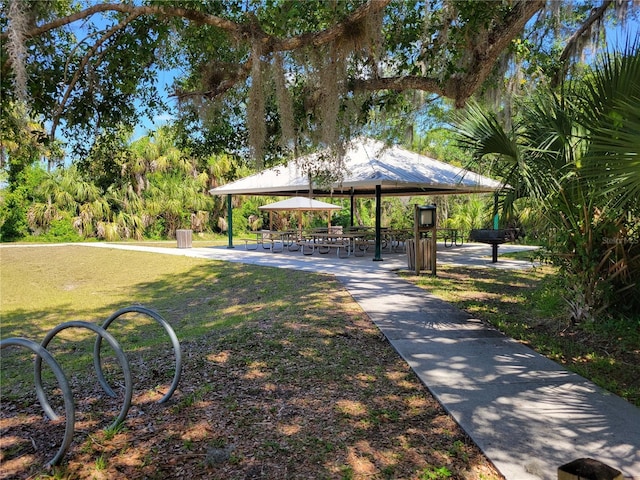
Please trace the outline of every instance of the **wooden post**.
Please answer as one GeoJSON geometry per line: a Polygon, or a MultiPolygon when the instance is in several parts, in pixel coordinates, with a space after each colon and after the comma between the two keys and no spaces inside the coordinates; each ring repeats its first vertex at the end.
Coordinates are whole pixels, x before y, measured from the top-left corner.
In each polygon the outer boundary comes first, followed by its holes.
{"type": "Polygon", "coordinates": [[[432,229],[431,259],[431,271],[433,276],[436,276],[437,252],[437,222],[436,213],[434,210],[434,225],[432,229]]]}

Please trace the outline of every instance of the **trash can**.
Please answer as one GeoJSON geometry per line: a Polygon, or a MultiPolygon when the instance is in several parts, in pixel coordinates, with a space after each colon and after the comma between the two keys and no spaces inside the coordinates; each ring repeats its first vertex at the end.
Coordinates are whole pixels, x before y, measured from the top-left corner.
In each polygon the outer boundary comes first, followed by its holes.
{"type": "Polygon", "coordinates": [[[176,229],[177,248],[192,248],[192,230],[188,229],[176,229]]]}
{"type": "MultiPolygon", "coordinates": [[[[431,239],[427,238],[421,238],[419,244],[421,251],[421,261],[420,270],[429,270],[432,268],[431,255],[431,239]]],[[[406,249],[408,266],[408,270],[415,271],[415,255],[416,251],[414,247],[416,241],[412,239],[406,239],[406,249]]]]}
{"type": "Polygon", "coordinates": [[[589,458],[581,458],[566,464],[558,468],[558,480],[624,480],[621,472],[597,460],[589,458]]]}

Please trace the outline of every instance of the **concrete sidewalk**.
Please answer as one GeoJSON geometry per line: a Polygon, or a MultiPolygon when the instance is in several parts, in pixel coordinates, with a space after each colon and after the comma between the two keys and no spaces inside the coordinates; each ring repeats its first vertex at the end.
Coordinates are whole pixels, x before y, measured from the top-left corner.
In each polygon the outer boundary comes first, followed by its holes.
{"type": "MultiPolygon", "coordinates": [[[[558,467],[579,458],[591,457],[621,471],[625,479],[640,480],[640,409],[564,368],[397,276],[393,271],[407,268],[405,254],[383,254],[384,261],[374,263],[370,257],[340,259],[333,255],[302,256],[298,251],[281,254],[220,247],[183,249],[129,246],[122,244],[85,244],[94,247],[131,249],[283,268],[291,268],[333,274],[338,278],[427,387],[508,480],[556,480],[558,467]]],[[[482,266],[489,268],[529,268],[531,263],[500,259],[496,265],[490,262],[490,246],[473,244],[449,249],[439,248],[438,262],[482,266]]],[[[518,247],[502,246],[501,253],[518,247]]]]}

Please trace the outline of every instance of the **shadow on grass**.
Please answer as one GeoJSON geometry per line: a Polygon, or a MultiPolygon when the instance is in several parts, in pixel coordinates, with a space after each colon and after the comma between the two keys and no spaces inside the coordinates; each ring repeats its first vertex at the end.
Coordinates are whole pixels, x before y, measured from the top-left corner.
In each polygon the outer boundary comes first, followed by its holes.
{"type": "MultiPolygon", "coordinates": [[[[172,359],[165,337],[153,322],[144,323],[137,315],[115,323],[109,328],[128,354],[134,374],[134,402],[123,429],[114,436],[100,430],[120,406],[117,399],[106,399],[92,373],[91,359],[92,335],[77,335],[54,342],[61,352],[53,354],[70,361],[69,369],[79,411],[77,438],[56,475],[77,478],[268,478],[422,478],[430,472],[445,469],[460,478],[469,469],[488,479],[500,478],[471,441],[437,403],[346,292],[332,277],[296,271],[181,258],[114,252],[93,262],[119,262],[130,276],[106,267],[96,277],[91,290],[101,297],[101,302],[82,302],[87,292],[80,289],[72,303],[30,310],[22,307],[2,311],[8,315],[12,331],[37,336],[50,326],[72,318],[93,319],[99,323],[117,309],[135,302],[155,309],[172,325],[180,339],[184,362],[183,375],[176,393],[168,405],[156,404],[171,378],[172,359]]],[[[31,442],[46,446],[52,426],[43,421],[37,403],[24,401],[31,391],[30,364],[26,362],[25,375],[18,383],[23,393],[3,404],[2,426],[28,440],[3,447],[3,465],[19,478],[41,474],[31,442]]],[[[110,384],[122,388],[119,369],[106,350],[103,355],[110,384]]],[[[57,281],[62,284],[77,284],[76,279],[57,281]]]]}

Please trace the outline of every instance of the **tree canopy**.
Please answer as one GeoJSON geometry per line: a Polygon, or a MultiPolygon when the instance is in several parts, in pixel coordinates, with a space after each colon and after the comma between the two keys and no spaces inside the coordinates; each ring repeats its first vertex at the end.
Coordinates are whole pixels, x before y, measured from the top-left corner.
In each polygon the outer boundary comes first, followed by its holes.
{"type": "Polygon", "coordinates": [[[177,72],[168,95],[178,101],[180,119],[194,124],[209,119],[208,133],[185,129],[192,141],[216,141],[221,149],[249,147],[259,163],[266,157],[319,144],[332,145],[381,111],[411,112],[419,104],[447,97],[459,108],[475,93],[505,88],[505,78],[518,79],[523,66],[530,80],[560,80],[590,39],[602,43],[594,34],[606,32],[606,26],[637,14],[634,1],[586,0],[567,2],[536,0],[477,1],[473,0],[309,0],[305,1],[247,0],[149,0],[114,3],[81,0],[2,0],[1,102],[25,101],[32,115],[46,120],[52,138],[64,124],[65,136],[88,149],[87,138],[134,125],[143,117],[167,110],[166,96],[159,90],[158,75],[161,71],[177,72]]]}

